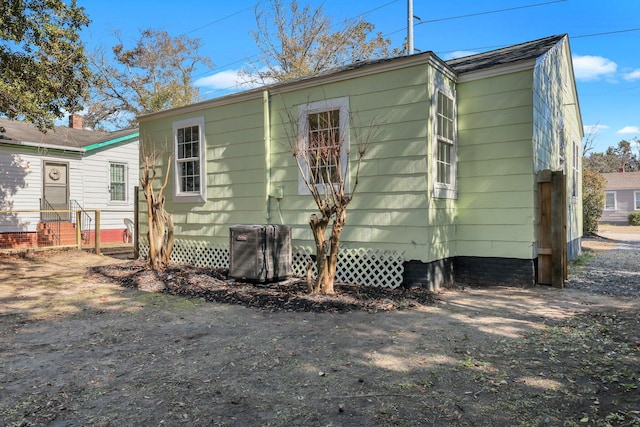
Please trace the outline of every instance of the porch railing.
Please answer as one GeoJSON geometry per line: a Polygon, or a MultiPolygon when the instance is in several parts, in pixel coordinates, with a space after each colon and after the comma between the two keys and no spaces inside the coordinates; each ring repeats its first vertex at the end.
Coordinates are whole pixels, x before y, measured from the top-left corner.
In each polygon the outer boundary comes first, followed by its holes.
{"type": "Polygon", "coordinates": [[[88,212],[75,200],[71,200],[69,209],[76,214],[72,216],[72,220],[77,228],[79,224],[75,224],[78,217],[77,213],[80,212],[80,229],[83,241],[87,243],[89,242],[89,237],[88,232],[91,228],[92,219],[88,212]]]}
{"type": "Polygon", "coordinates": [[[45,198],[41,198],[40,200],[41,218],[42,222],[46,224],[49,231],[51,241],[53,242],[53,246],[60,245],[60,225],[63,220],[61,216],[45,198]]]}

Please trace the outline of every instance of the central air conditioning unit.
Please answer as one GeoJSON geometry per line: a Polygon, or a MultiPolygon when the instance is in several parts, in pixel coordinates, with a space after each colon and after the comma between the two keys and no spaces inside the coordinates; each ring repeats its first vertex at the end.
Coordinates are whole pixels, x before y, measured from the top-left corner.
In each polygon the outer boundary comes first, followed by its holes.
{"type": "Polygon", "coordinates": [[[238,279],[261,282],[275,281],[285,279],[291,275],[292,252],[291,239],[291,227],[286,225],[235,225],[230,228],[230,261],[229,276],[238,279]]]}

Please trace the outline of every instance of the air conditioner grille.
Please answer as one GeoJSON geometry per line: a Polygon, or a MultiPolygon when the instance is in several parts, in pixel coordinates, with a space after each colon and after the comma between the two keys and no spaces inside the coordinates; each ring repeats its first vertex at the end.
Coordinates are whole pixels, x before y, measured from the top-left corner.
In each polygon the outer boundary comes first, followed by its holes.
{"type": "Polygon", "coordinates": [[[291,275],[291,262],[292,258],[291,241],[291,227],[286,225],[235,225],[230,228],[230,265],[229,276],[234,278],[262,282],[275,281],[285,279],[291,275]]]}

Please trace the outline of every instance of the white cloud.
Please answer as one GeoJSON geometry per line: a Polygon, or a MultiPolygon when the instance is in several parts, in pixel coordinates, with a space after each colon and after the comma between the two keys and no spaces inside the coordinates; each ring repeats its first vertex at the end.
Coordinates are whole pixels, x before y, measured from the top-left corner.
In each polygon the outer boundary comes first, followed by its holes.
{"type": "Polygon", "coordinates": [[[222,89],[226,90],[235,89],[242,86],[242,81],[239,76],[240,70],[227,70],[216,73],[209,76],[200,78],[195,81],[194,85],[198,87],[204,87],[212,89],[222,89]]]}
{"type": "Polygon", "coordinates": [[[251,76],[240,76],[241,70],[237,69],[235,70],[228,70],[213,74],[209,76],[200,78],[195,81],[194,85],[198,87],[207,88],[206,92],[211,93],[218,92],[230,93],[242,90],[246,90],[262,86],[273,82],[266,81],[262,84],[247,82],[246,80],[251,76]]]}
{"type": "Polygon", "coordinates": [[[637,69],[625,74],[624,75],[624,79],[630,81],[640,80],[640,69],[637,69]]]}
{"type": "Polygon", "coordinates": [[[598,124],[595,124],[591,125],[585,125],[583,126],[584,134],[586,135],[593,134],[597,134],[602,130],[609,129],[609,126],[605,125],[598,124]]]}
{"type": "Polygon", "coordinates": [[[636,134],[640,133],[640,127],[636,126],[626,126],[616,132],[618,134],[636,134]]]}
{"type": "Polygon", "coordinates": [[[477,52],[460,50],[459,51],[455,51],[446,56],[445,60],[454,59],[458,58],[477,54],[477,52]]]}
{"type": "Polygon", "coordinates": [[[587,56],[573,55],[573,62],[576,79],[581,80],[597,80],[604,77],[610,77],[617,71],[617,64],[614,62],[606,58],[598,56],[593,56],[585,55],[587,56]]]}

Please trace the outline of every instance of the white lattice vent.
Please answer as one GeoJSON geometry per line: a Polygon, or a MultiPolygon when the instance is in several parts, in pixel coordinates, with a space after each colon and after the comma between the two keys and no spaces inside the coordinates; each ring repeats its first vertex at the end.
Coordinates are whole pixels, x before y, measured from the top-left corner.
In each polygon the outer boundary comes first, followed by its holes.
{"type": "Polygon", "coordinates": [[[293,275],[301,277],[305,277],[307,273],[307,267],[309,263],[311,263],[313,272],[313,277],[317,277],[317,273],[315,264],[313,261],[312,256],[314,253],[311,248],[307,247],[299,246],[293,246],[292,249],[292,265],[291,267],[293,275]]]}
{"type": "MultiPolygon", "coordinates": [[[[342,248],[339,255],[336,278],[339,282],[356,283],[369,286],[377,286],[389,288],[396,288],[402,284],[404,268],[404,253],[392,250],[363,249],[365,248],[350,249],[342,248]]],[[[176,239],[171,257],[172,262],[217,268],[229,268],[229,245],[214,245],[207,242],[176,239]]],[[[294,246],[292,250],[292,272],[295,276],[306,277],[308,263],[312,264],[313,277],[317,277],[316,264],[311,260],[316,251],[310,247],[294,246]]],[[[147,258],[149,250],[147,239],[140,238],[140,257],[147,258]]]]}
{"type": "MultiPolygon", "coordinates": [[[[349,283],[356,283],[371,286],[377,286],[391,288],[396,288],[402,284],[404,269],[404,253],[393,250],[383,250],[359,248],[355,249],[342,248],[339,253],[336,277],[337,281],[349,283]]],[[[295,275],[304,277],[307,272],[307,264],[312,261],[312,255],[316,253],[311,248],[295,246],[293,250],[292,270],[295,275]]],[[[317,277],[316,264],[312,262],[313,278],[317,277]]]]}
{"type": "MultiPolygon", "coordinates": [[[[202,266],[214,268],[228,268],[229,264],[229,250],[228,245],[216,245],[209,242],[177,239],[176,238],[170,260],[171,262],[189,264],[196,266],[202,266]]],[[[140,256],[146,258],[149,253],[148,241],[140,238],[140,256]]]]}
{"type": "Polygon", "coordinates": [[[149,255],[149,247],[148,240],[146,237],[140,236],[139,239],[138,247],[139,253],[139,257],[142,258],[147,259],[149,255]]]}

